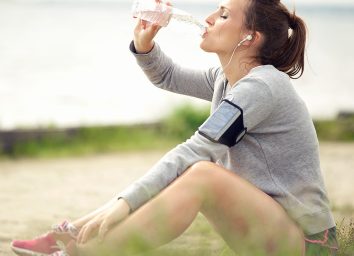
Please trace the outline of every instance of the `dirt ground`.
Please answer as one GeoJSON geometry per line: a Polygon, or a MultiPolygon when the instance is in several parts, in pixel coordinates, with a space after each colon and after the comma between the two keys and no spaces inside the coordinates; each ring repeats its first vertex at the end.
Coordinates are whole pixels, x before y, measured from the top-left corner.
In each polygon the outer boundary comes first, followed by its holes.
{"type": "MultiPolygon", "coordinates": [[[[80,157],[53,159],[38,159],[4,160],[0,161],[0,200],[1,204],[0,211],[0,256],[14,255],[10,250],[9,244],[13,238],[30,238],[48,230],[51,225],[66,219],[74,219],[94,209],[110,199],[145,172],[162,156],[165,152],[135,152],[133,153],[119,153],[80,157]]],[[[331,202],[335,209],[354,209],[354,143],[321,143],[321,163],[327,188],[331,202]]]]}

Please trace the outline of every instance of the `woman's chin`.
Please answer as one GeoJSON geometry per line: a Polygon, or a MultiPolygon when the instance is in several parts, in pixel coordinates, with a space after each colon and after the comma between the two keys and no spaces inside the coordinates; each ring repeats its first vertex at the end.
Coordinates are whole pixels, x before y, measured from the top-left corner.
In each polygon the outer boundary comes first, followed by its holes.
{"type": "Polygon", "coordinates": [[[208,52],[214,52],[211,48],[204,44],[203,41],[200,43],[200,47],[203,51],[208,52]]]}

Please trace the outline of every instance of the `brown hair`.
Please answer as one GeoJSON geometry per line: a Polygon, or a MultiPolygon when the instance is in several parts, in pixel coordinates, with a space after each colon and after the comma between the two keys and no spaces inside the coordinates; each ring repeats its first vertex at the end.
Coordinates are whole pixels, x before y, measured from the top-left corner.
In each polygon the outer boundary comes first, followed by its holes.
{"type": "Polygon", "coordinates": [[[292,14],[288,10],[279,0],[249,0],[250,4],[245,14],[245,27],[250,30],[260,32],[264,37],[263,43],[259,50],[257,58],[263,65],[270,64],[282,71],[288,74],[291,78],[296,79],[302,76],[304,69],[304,56],[306,40],[306,26],[303,20],[295,14],[295,10],[292,14]],[[300,72],[300,73],[296,78],[295,76],[300,72]]]}

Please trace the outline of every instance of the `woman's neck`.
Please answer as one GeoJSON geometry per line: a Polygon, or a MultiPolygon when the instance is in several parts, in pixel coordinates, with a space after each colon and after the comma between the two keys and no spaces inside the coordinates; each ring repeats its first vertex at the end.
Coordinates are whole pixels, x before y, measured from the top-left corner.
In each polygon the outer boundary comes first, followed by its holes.
{"type": "Polygon", "coordinates": [[[232,86],[235,84],[250,72],[252,68],[253,68],[260,65],[260,63],[253,61],[254,62],[249,61],[245,61],[235,60],[234,62],[224,68],[223,67],[224,74],[230,85],[232,86]]]}
{"type": "Polygon", "coordinates": [[[232,86],[249,73],[251,69],[262,64],[258,60],[254,58],[257,54],[253,49],[247,49],[245,50],[241,50],[235,53],[235,55],[231,55],[231,60],[229,53],[218,54],[219,60],[223,69],[226,78],[231,86],[232,86]]]}

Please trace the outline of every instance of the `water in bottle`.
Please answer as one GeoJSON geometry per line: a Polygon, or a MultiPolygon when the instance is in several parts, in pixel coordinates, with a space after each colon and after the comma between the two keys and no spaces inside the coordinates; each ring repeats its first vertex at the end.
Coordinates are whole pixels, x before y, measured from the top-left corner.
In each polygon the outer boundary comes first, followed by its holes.
{"type": "Polygon", "coordinates": [[[154,0],[135,0],[133,4],[132,11],[133,17],[139,18],[146,21],[165,27],[167,26],[172,18],[176,20],[196,25],[200,28],[200,34],[202,35],[206,32],[206,27],[199,21],[189,13],[179,9],[173,7],[163,2],[157,2],[154,0]]]}

